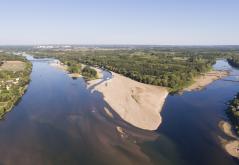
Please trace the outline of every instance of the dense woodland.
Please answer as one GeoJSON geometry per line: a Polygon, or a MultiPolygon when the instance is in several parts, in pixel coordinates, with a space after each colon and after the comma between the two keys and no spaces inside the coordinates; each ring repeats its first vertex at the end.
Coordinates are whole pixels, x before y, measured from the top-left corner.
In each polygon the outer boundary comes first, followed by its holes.
{"type": "Polygon", "coordinates": [[[229,64],[235,67],[239,68],[239,55],[236,56],[236,55],[233,56],[227,59],[229,64]]]}
{"type": "Polygon", "coordinates": [[[162,50],[158,51],[153,49],[144,49],[140,50],[136,49],[122,50],[93,50],[77,51],[37,51],[29,52],[36,57],[53,57],[58,59],[62,62],[68,65],[75,65],[81,63],[93,66],[98,66],[105,69],[119,73],[137,81],[144,83],[149,84],[167,87],[172,91],[177,91],[192,83],[194,77],[199,75],[199,74],[210,70],[215,61],[215,57],[217,57],[217,54],[213,56],[206,53],[198,53],[187,51],[188,52],[177,51],[177,52],[166,50],[168,51],[162,50]]]}
{"type": "Polygon", "coordinates": [[[238,93],[233,100],[231,100],[227,111],[228,115],[232,122],[232,123],[235,127],[237,135],[239,135],[239,93],[238,93]]]}
{"type": "Polygon", "coordinates": [[[81,72],[82,76],[83,76],[88,80],[90,80],[98,78],[97,71],[89,66],[85,66],[82,70],[81,72]]]}
{"type": "MultiPolygon", "coordinates": [[[[233,100],[231,100],[227,111],[228,115],[232,122],[232,124],[236,127],[234,127],[238,136],[239,136],[239,93],[238,93],[233,100]]],[[[235,67],[239,68],[239,56],[237,56],[235,55],[227,59],[230,65],[233,65],[231,66],[235,67]]]]}
{"type": "Polygon", "coordinates": [[[82,75],[86,80],[91,80],[96,79],[98,78],[97,71],[93,68],[87,65],[88,66],[83,66],[79,63],[75,61],[68,61],[66,62],[67,68],[67,69],[69,72],[70,73],[78,73],[82,75]]]}
{"type": "Polygon", "coordinates": [[[0,117],[2,117],[5,113],[6,112],[10,110],[13,106],[20,98],[23,95],[30,80],[29,76],[31,72],[32,66],[30,62],[26,61],[26,59],[22,57],[13,55],[11,55],[4,53],[0,53],[0,117]],[[12,71],[13,67],[9,68],[9,70],[7,69],[2,69],[1,66],[5,64],[3,63],[6,61],[20,61],[24,62],[25,66],[21,71],[12,71]]]}

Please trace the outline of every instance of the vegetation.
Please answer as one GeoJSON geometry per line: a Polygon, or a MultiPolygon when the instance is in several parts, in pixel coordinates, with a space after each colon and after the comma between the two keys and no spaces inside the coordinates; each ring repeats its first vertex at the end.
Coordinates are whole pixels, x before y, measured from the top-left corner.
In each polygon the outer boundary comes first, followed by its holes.
{"type": "Polygon", "coordinates": [[[23,95],[30,80],[29,76],[31,72],[32,66],[30,62],[26,61],[26,59],[22,57],[13,55],[8,55],[4,53],[0,53],[0,65],[1,63],[0,70],[0,117],[2,117],[7,111],[11,110],[13,106],[20,98],[23,95]],[[4,64],[8,62],[14,62],[16,67],[6,65],[4,64]]]}
{"type": "MultiPolygon", "coordinates": [[[[231,99],[229,106],[227,110],[227,113],[229,117],[231,120],[232,124],[233,124],[236,131],[237,135],[239,135],[239,92],[232,101],[231,99]]],[[[239,56],[234,55],[234,56],[231,57],[227,59],[229,64],[234,67],[235,67],[239,68],[239,56]]]]}
{"type": "Polygon", "coordinates": [[[81,65],[80,64],[76,64],[68,63],[68,71],[71,73],[80,73],[81,69],[81,65]]]}
{"type": "Polygon", "coordinates": [[[87,66],[81,67],[83,66],[79,63],[75,61],[71,61],[73,60],[69,61],[65,61],[64,63],[67,65],[69,73],[78,73],[80,74],[88,80],[96,79],[97,77],[97,71],[89,66],[87,66]]]}
{"type": "Polygon", "coordinates": [[[239,56],[234,55],[234,56],[231,57],[227,59],[228,62],[231,66],[239,68],[239,56]]]}
{"type": "Polygon", "coordinates": [[[231,99],[229,106],[227,110],[227,113],[229,117],[230,118],[232,123],[235,126],[236,132],[239,136],[239,92],[232,101],[231,99]]]}
{"type": "Polygon", "coordinates": [[[86,78],[91,80],[92,79],[98,78],[97,77],[97,71],[94,69],[88,66],[87,66],[83,68],[81,73],[82,75],[82,76],[86,77],[86,78]]]}
{"type": "Polygon", "coordinates": [[[150,84],[167,87],[172,91],[177,91],[189,85],[193,82],[193,78],[201,73],[209,71],[211,68],[212,64],[214,64],[216,55],[210,55],[204,52],[202,53],[186,51],[180,51],[149,49],[120,49],[112,50],[110,49],[106,50],[90,49],[85,50],[81,50],[63,51],[55,50],[35,51],[29,52],[36,57],[53,57],[58,59],[64,63],[68,65],[72,63],[82,63],[87,65],[96,66],[116,72],[135,80],[143,83],[150,84]]]}

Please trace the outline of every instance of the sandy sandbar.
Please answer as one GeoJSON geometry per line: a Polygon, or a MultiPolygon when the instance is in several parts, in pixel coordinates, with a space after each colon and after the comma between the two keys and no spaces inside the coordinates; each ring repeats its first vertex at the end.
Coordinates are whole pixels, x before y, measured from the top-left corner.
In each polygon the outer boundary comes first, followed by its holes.
{"type": "MultiPolygon", "coordinates": [[[[140,83],[116,73],[112,73],[112,79],[107,80],[93,87],[95,91],[96,90],[102,93],[105,100],[111,107],[122,119],[136,127],[147,130],[156,130],[161,123],[161,119],[160,112],[164,104],[165,100],[168,95],[168,92],[166,88],[140,83]]],[[[90,81],[88,86],[89,88],[98,83],[102,80],[93,80],[95,81],[90,81]]]]}
{"type": "Polygon", "coordinates": [[[186,91],[191,91],[200,90],[204,88],[208,85],[215,81],[220,79],[229,75],[229,72],[228,71],[224,71],[212,70],[214,71],[210,71],[206,73],[202,74],[194,79],[194,83],[188,87],[183,90],[186,91]]]}
{"type": "Polygon", "coordinates": [[[227,153],[234,157],[239,159],[239,139],[234,132],[230,123],[223,121],[222,120],[219,124],[219,126],[224,133],[229,137],[231,138],[231,140],[223,139],[221,137],[221,142],[223,146],[227,153]]]}

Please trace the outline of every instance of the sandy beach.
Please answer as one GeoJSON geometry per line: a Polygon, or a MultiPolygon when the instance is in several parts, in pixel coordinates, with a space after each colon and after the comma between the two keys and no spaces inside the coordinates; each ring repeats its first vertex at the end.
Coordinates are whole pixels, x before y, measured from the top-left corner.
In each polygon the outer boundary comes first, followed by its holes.
{"type": "MultiPolygon", "coordinates": [[[[138,82],[123,76],[116,73],[111,73],[113,74],[113,78],[109,80],[103,82],[96,86],[95,86],[93,90],[97,90],[103,94],[105,100],[120,117],[127,122],[139,128],[147,130],[156,130],[159,126],[162,120],[161,119],[160,112],[162,108],[168,93],[167,89],[163,87],[154,86],[141,83],[138,82]]],[[[88,86],[89,88],[93,85],[97,84],[101,80],[93,80],[95,81],[90,81],[88,86]]]]}
{"type": "Polygon", "coordinates": [[[223,121],[222,120],[219,124],[219,126],[221,129],[231,140],[227,140],[227,139],[220,138],[221,140],[222,145],[228,154],[230,154],[230,155],[239,159],[239,139],[233,131],[232,128],[231,124],[227,122],[223,121]]]}
{"type": "Polygon", "coordinates": [[[50,67],[51,66],[64,71],[67,71],[67,66],[61,63],[57,62],[58,63],[50,63],[50,67]]]}
{"type": "Polygon", "coordinates": [[[185,91],[191,91],[200,90],[202,89],[213,82],[224,77],[228,76],[229,74],[229,72],[227,71],[216,71],[214,70],[203,74],[202,75],[197,77],[194,79],[194,83],[188,87],[183,90],[185,91]]]}

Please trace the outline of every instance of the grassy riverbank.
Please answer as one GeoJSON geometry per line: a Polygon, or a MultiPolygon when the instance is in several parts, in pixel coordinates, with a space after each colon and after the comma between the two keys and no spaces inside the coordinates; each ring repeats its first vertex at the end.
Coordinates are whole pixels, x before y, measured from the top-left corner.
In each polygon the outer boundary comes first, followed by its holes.
{"type": "Polygon", "coordinates": [[[0,53],[0,119],[6,112],[10,111],[15,104],[21,97],[25,92],[27,88],[27,86],[30,80],[30,75],[32,68],[32,67],[31,63],[26,60],[25,58],[18,56],[13,55],[9,55],[5,53],[0,53]]]}

